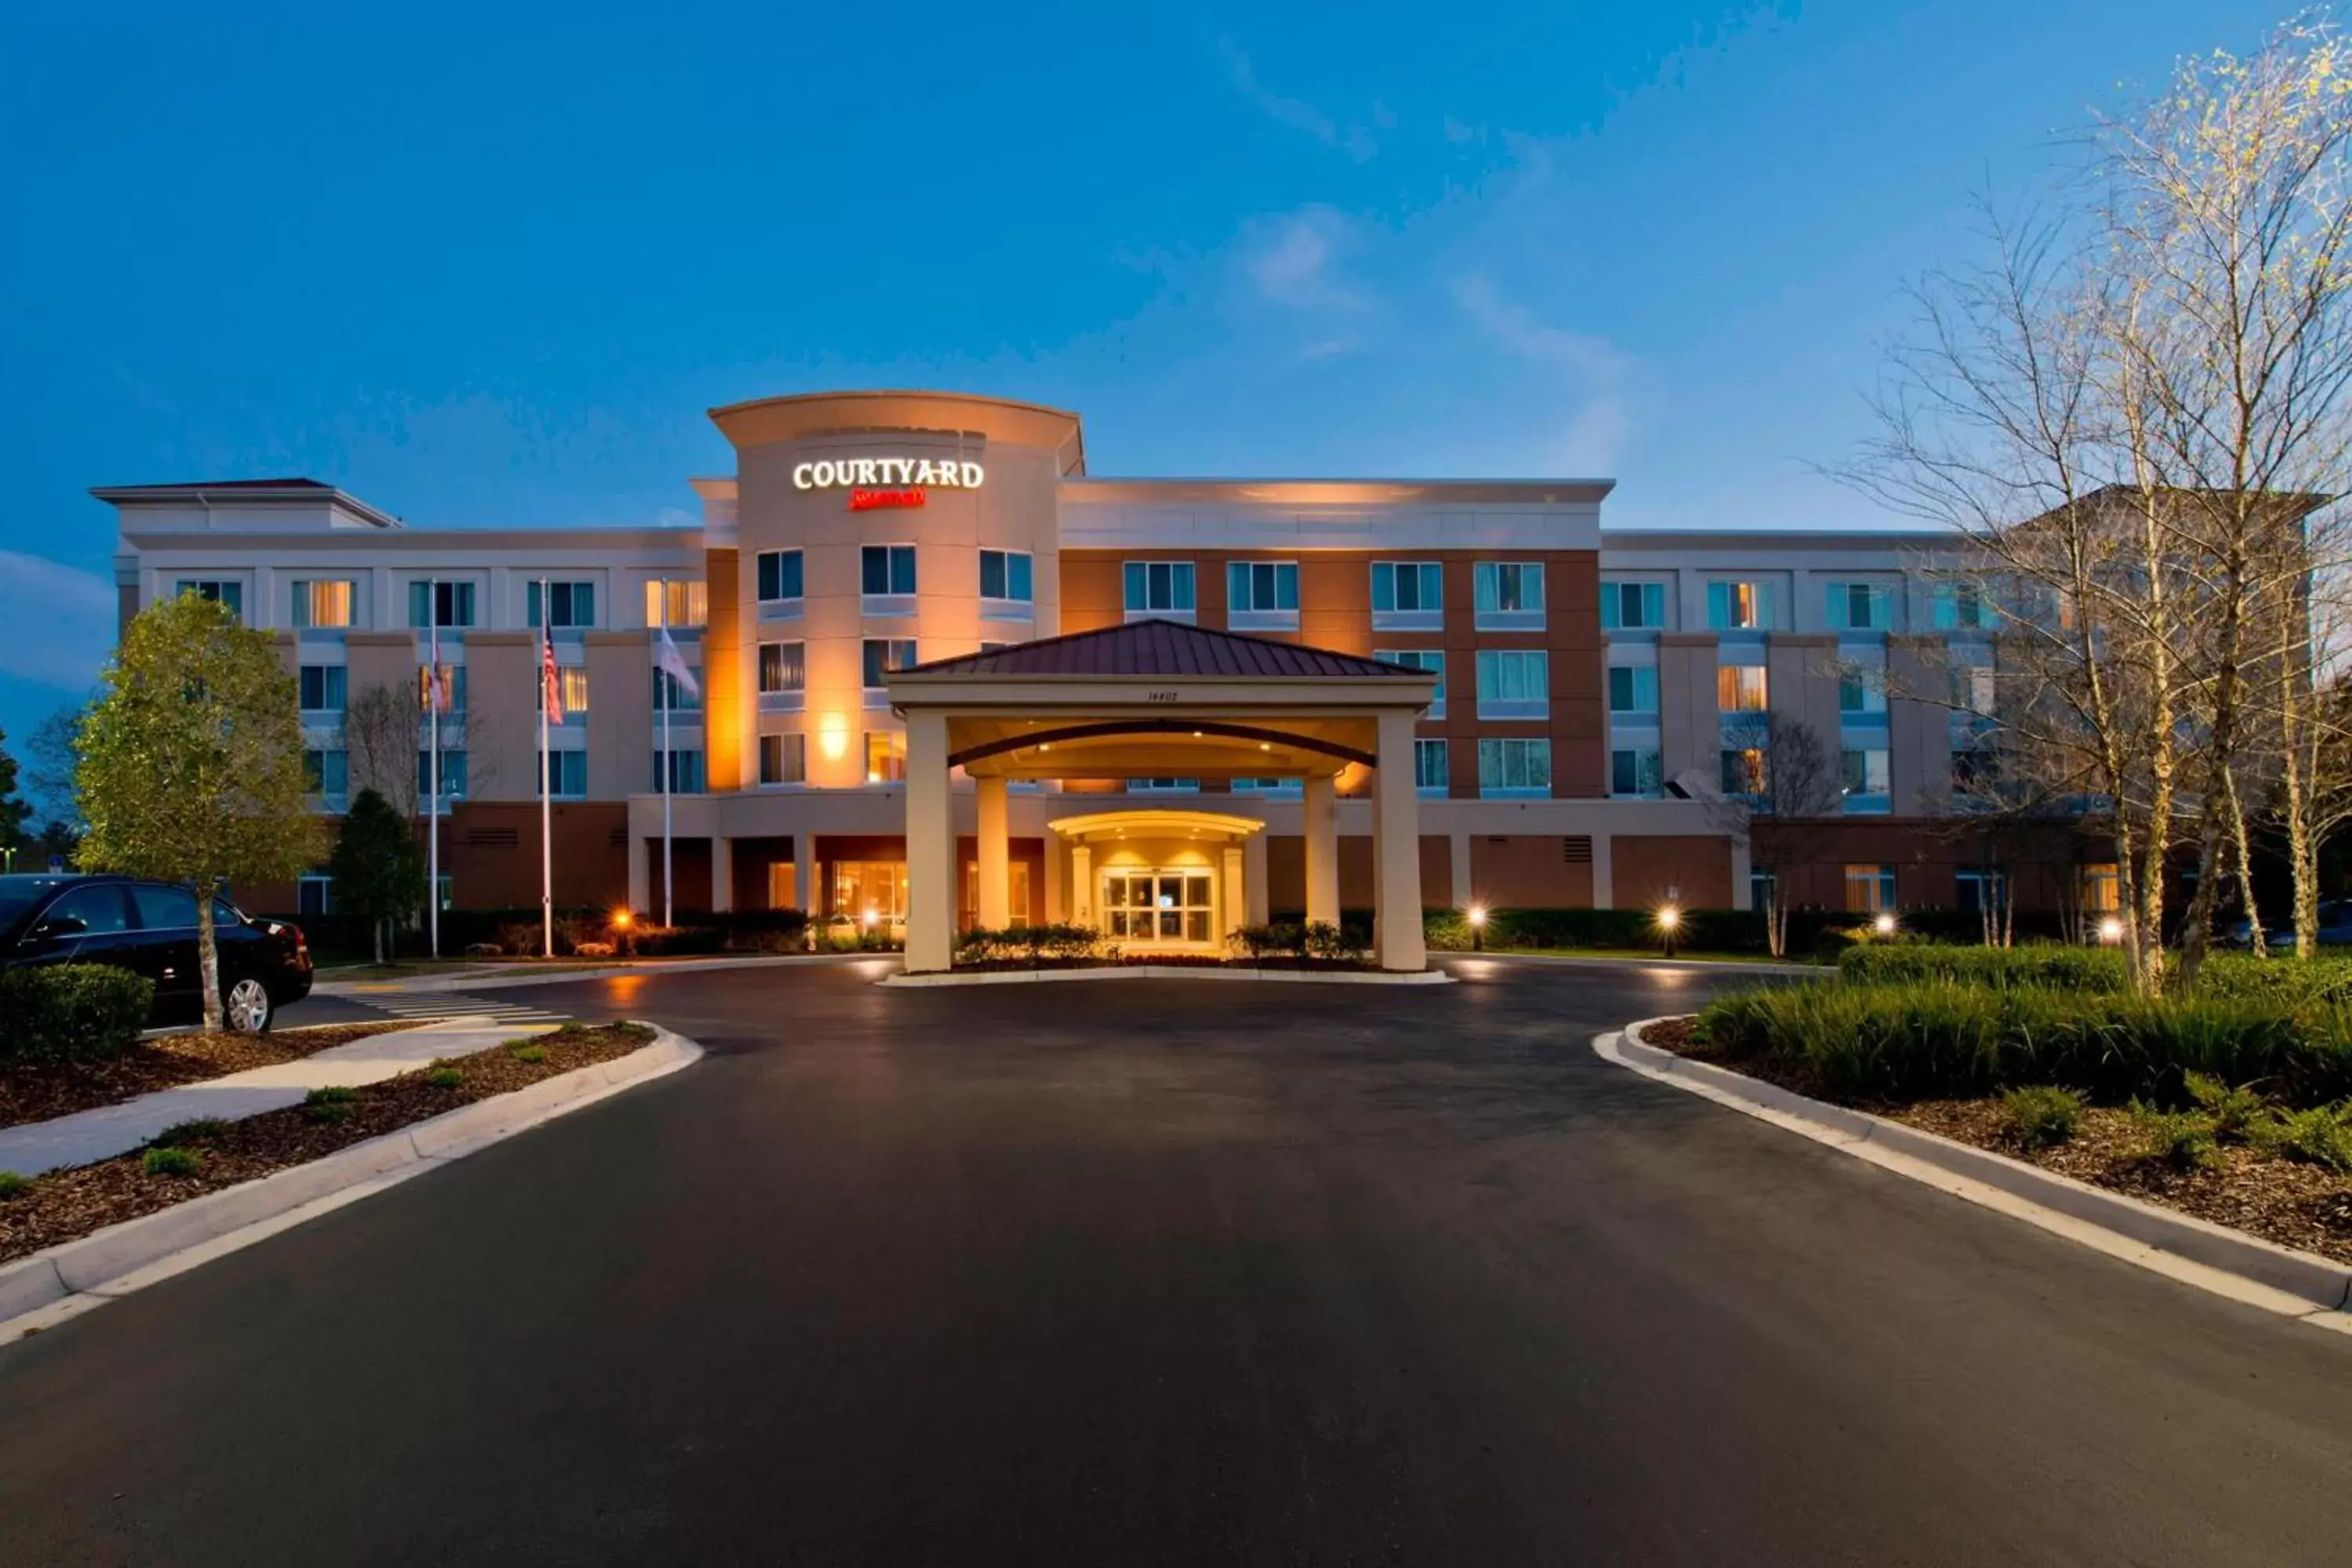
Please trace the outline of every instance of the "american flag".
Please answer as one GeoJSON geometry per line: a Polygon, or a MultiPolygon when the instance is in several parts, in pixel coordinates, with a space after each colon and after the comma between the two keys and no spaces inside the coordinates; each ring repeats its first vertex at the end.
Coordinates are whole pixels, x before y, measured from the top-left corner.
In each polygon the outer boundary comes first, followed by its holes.
{"type": "Polygon", "coordinates": [[[563,722],[564,715],[560,679],[551,635],[542,628],[542,662],[543,706],[549,723],[553,724],[563,722]]]}

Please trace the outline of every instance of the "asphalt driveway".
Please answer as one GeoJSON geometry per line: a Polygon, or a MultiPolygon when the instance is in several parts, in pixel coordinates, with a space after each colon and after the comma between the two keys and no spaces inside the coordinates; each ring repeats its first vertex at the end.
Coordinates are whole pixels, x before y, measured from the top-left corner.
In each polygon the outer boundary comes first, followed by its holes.
{"type": "Polygon", "coordinates": [[[1462,985],[1421,991],[1161,983],[884,991],[863,964],[608,979],[532,990],[534,1006],[659,1019],[712,1047],[705,1063],[0,1351],[0,1561],[10,1563],[2315,1563],[2343,1562],[2352,1527],[2352,1342],[2198,1294],[1597,1061],[1586,1043],[1597,1029],[1682,1006],[1717,982],[1683,972],[1464,962],[1462,985]]]}

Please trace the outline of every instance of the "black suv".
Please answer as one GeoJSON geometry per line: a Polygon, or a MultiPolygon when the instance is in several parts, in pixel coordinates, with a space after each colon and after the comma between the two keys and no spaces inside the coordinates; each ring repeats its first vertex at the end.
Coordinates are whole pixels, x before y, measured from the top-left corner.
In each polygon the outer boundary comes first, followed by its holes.
{"type": "MultiPolygon", "coordinates": [[[[151,1024],[191,1022],[202,1016],[196,900],[191,889],[165,882],[103,875],[22,874],[0,876],[0,969],[63,963],[101,963],[126,968],[152,979],[155,985],[151,1024]]],[[[213,905],[224,1014],[229,1027],[245,1033],[268,1030],[278,1007],[304,998],[312,987],[312,964],[304,935],[291,924],[252,919],[218,896],[213,905]]]]}

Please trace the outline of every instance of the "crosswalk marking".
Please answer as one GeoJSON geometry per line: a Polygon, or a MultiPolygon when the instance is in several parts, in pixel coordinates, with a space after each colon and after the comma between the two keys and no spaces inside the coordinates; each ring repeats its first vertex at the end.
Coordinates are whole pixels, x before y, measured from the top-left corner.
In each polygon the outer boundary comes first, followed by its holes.
{"type": "Polygon", "coordinates": [[[499,1023],[516,1024],[561,1023],[569,1016],[519,1004],[504,1003],[457,992],[441,992],[349,997],[355,1004],[397,1017],[419,1022],[457,1016],[487,1016],[499,1023]]]}

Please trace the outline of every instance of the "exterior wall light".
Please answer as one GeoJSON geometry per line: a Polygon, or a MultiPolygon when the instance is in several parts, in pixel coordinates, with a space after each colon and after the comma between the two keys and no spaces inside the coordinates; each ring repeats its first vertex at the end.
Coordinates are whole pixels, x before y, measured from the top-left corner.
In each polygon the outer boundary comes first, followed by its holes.
{"type": "Polygon", "coordinates": [[[1661,934],[1663,956],[1669,959],[1674,957],[1683,916],[1677,906],[1670,902],[1659,907],[1654,918],[1656,925],[1661,934]]]}
{"type": "Polygon", "coordinates": [[[1891,912],[1882,911],[1874,918],[1873,929],[1879,937],[1891,937],[1895,933],[1897,926],[1896,917],[1891,912]]]}
{"type": "Polygon", "coordinates": [[[1489,913],[1484,905],[1473,903],[1465,911],[1465,917],[1473,934],[1473,952],[1483,952],[1483,938],[1489,913]]]}
{"type": "Polygon", "coordinates": [[[2123,925],[2118,918],[2108,916],[2100,921],[2097,930],[2098,940],[2104,944],[2116,944],[2120,942],[2123,935],[2123,925]]]}
{"type": "Polygon", "coordinates": [[[827,760],[838,761],[846,755],[849,743],[847,719],[840,713],[828,713],[821,721],[819,736],[819,749],[827,760]]]}

